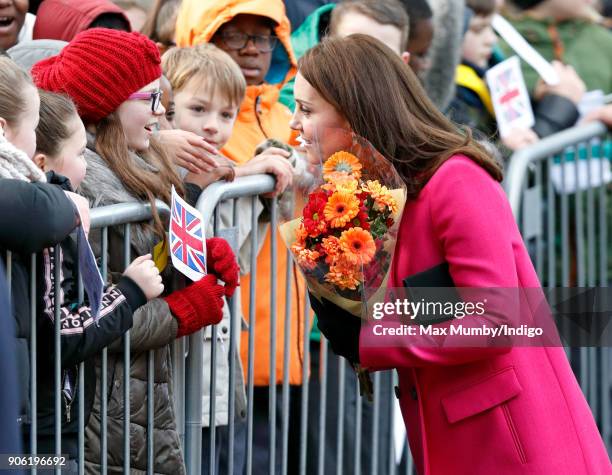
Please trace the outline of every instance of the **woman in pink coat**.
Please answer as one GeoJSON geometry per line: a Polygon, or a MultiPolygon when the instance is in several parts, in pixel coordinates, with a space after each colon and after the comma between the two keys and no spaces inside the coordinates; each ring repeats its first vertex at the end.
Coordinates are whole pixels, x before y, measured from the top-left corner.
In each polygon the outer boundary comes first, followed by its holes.
{"type": "MultiPolygon", "coordinates": [[[[455,287],[500,288],[539,288],[539,284],[500,183],[501,169],[471,137],[468,132],[461,132],[443,116],[427,98],[418,81],[400,59],[376,40],[359,34],[343,39],[327,40],[311,50],[301,59],[295,85],[296,110],[291,126],[301,133],[307,154],[315,161],[335,146],[333,128],[347,129],[369,140],[384,156],[389,157],[408,188],[408,200],[402,218],[389,287],[401,287],[404,279],[446,262],[455,287]]],[[[522,347],[440,348],[410,345],[410,338],[375,339],[370,325],[364,325],[329,302],[310,299],[319,318],[319,325],[335,352],[372,371],[395,368],[399,376],[398,396],[418,474],[439,475],[482,474],[591,475],[612,473],[610,461],[588,405],[573,374],[562,347],[522,347]]]]}

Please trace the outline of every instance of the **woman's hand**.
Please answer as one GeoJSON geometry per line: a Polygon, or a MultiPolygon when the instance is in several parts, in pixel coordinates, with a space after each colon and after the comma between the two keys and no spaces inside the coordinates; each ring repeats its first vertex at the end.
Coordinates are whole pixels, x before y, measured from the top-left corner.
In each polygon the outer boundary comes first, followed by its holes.
{"type": "Polygon", "coordinates": [[[294,172],[293,168],[288,160],[291,155],[288,151],[278,148],[272,147],[265,150],[243,165],[236,168],[236,176],[245,176],[259,174],[273,174],[277,182],[275,188],[271,193],[264,195],[264,197],[273,197],[282,193],[293,181],[294,172]]]}
{"type": "Polygon", "coordinates": [[[159,133],[160,142],[166,146],[169,154],[175,164],[184,168],[193,173],[209,173],[219,165],[218,157],[220,156],[218,150],[208,143],[201,137],[191,132],[177,129],[171,130],[161,130],[159,133]]]}
{"type": "Polygon", "coordinates": [[[584,118],[584,122],[600,121],[607,125],[610,129],[612,126],[612,103],[598,108],[592,111],[584,118]]]}
{"type": "Polygon", "coordinates": [[[552,65],[558,74],[560,80],[557,85],[548,85],[541,78],[537,83],[534,90],[534,99],[538,101],[548,94],[555,94],[567,98],[575,104],[579,103],[586,90],[585,84],[576,72],[572,66],[566,65],[558,61],[553,61],[552,65]]]}
{"type": "Polygon", "coordinates": [[[502,139],[502,143],[507,147],[513,151],[516,151],[531,145],[539,141],[539,137],[532,129],[522,128],[520,129],[513,129],[511,133],[506,137],[502,139]]]}

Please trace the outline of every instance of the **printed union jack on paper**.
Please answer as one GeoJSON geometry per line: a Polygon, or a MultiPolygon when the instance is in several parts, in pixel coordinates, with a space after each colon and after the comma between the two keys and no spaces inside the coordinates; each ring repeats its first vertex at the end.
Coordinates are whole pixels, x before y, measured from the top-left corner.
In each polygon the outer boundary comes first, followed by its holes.
{"type": "Polygon", "coordinates": [[[172,191],[172,198],[171,215],[169,231],[170,251],[172,262],[175,268],[192,280],[197,281],[206,275],[206,248],[202,218],[199,212],[188,204],[178,195],[173,186],[172,191]]]}
{"type": "Polygon", "coordinates": [[[486,80],[489,87],[498,127],[501,136],[506,137],[512,134],[514,129],[527,129],[532,127],[535,122],[531,104],[522,73],[519,59],[516,55],[491,68],[486,73],[486,80]]]}

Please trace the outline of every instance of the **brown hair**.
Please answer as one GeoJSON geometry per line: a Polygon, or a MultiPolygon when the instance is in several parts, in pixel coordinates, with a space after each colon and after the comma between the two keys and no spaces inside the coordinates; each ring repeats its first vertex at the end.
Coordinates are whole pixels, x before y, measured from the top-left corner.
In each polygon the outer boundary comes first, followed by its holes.
{"type": "Polygon", "coordinates": [[[495,0],[466,0],[466,6],[473,10],[475,15],[484,16],[488,16],[493,14],[496,10],[496,4],[495,0]]]}
{"type": "Polygon", "coordinates": [[[147,162],[159,171],[158,173],[140,168],[135,165],[129,151],[126,138],[121,124],[115,113],[111,113],[96,125],[96,135],[95,146],[97,153],[101,156],[127,189],[136,197],[151,204],[154,221],[154,230],[161,239],[165,240],[165,230],[155,204],[155,200],[160,199],[170,206],[171,200],[171,186],[173,185],[179,194],[183,194],[183,185],[163,147],[155,138],[151,138],[149,152],[139,155],[147,162]]]}
{"type": "Polygon", "coordinates": [[[165,53],[162,58],[162,66],[164,73],[170,82],[175,94],[183,89],[192,79],[196,78],[208,86],[213,88],[211,92],[219,91],[232,106],[238,108],[243,101],[246,89],[246,82],[240,68],[227,53],[210,43],[204,43],[192,47],[174,48],[165,53]]]}
{"type": "Polygon", "coordinates": [[[72,118],[80,119],[75,106],[71,99],[66,95],[53,93],[39,89],[40,101],[40,119],[36,131],[36,151],[52,158],[57,157],[60,151],[60,146],[62,142],[70,137],[73,131],[68,126],[72,118]]]}
{"type": "Polygon", "coordinates": [[[468,156],[487,171],[496,180],[501,182],[502,174],[499,164],[486,153],[484,149],[473,140],[470,130],[461,131],[443,115],[429,99],[415,75],[398,56],[369,36],[360,34],[342,38],[328,38],[308,51],[298,62],[299,71],[309,84],[346,119],[354,132],[369,141],[380,153],[389,158],[407,186],[409,198],[415,198],[440,166],[454,154],[463,154],[468,156]]]}
{"type": "Polygon", "coordinates": [[[8,57],[0,56],[0,116],[10,125],[15,125],[18,121],[21,114],[25,112],[26,105],[24,90],[28,84],[34,87],[32,80],[29,74],[8,57]]]}
{"type": "Polygon", "coordinates": [[[150,9],[145,22],[140,31],[154,42],[158,42],[167,47],[175,45],[175,33],[176,21],[180,3],[178,0],[156,0],[152,8],[150,9]]]}
{"type": "Polygon", "coordinates": [[[329,31],[330,35],[334,35],[343,15],[349,12],[357,12],[383,25],[391,25],[397,27],[401,32],[400,50],[404,50],[406,46],[409,34],[409,19],[405,9],[398,0],[345,0],[337,4],[332,11],[329,26],[329,31]]]}

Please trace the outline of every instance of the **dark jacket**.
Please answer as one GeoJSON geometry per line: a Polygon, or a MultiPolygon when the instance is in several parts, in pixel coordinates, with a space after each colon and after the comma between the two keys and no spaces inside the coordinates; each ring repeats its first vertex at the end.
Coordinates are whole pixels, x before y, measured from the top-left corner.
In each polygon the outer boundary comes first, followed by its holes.
{"type": "MultiPolygon", "coordinates": [[[[0,453],[11,453],[16,454],[23,453],[17,420],[19,413],[19,391],[17,375],[18,369],[17,362],[14,358],[15,353],[14,322],[11,314],[8,287],[3,266],[0,264],[0,384],[2,388],[0,392],[0,406],[2,410],[0,414],[0,426],[2,430],[0,434],[0,453]]],[[[16,472],[21,474],[26,472],[16,472]]]]}
{"type": "Polygon", "coordinates": [[[18,366],[20,397],[19,423],[29,425],[30,417],[29,399],[30,394],[29,385],[30,366],[29,362],[30,312],[29,273],[31,254],[58,243],[66,237],[77,225],[78,219],[72,203],[59,187],[45,183],[33,183],[9,179],[0,179],[0,256],[5,266],[10,263],[6,274],[11,283],[12,312],[15,319],[16,343],[16,359],[18,366]],[[7,251],[11,252],[10,261],[7,260],[7,251]]]}
{"type": "MultiPolygon", "coordinates": [[[[62,440],[72,439],[73,443],[62,444],[67,447],[75,447],[78,430],[78,399],[84,396],[85,422],[86,425],[94,400],[96,382],[94,357],[104,348],[124,334],[132,325],[132,313],[147,302],[142,290],[130,278],[122,276],[116,286],[107,286],[103,294],[98,320],[94,321],[86,294],[83,302],[79,301],[77,280],[78,272],[78,261],[77,244],[72,234],[61,242],[58,256],[54,247],[44,249],[37,257],[37,318],[38,340],[37,376],[38,386],[38,431],[42,436],[54,434],[54,398],[55,390],[54,371],[55,349],[54,341],[55,303],[55,267],[59,265],[61,287],[60,302],[60,339],[62,375],[62,440]],[[84,362],[85,395],[78,394],[78,374],[80,362],[84,362]]],[[[50,183],[56,183],[64,189],[70,190],[68,179],[52,174],[48,178],[50,183]]],[[[39,449],[39,453],[53,453],[53,446],[45,447],[44,441],[39,449]]],[[[77,453],[64,452],[75,458],[77,453]]],[[[50,441],[52,437],[42,438],[50,441]]]]}
{"type": "Polygon", "coordinates": [[[456,77],[456,93],[449,107],[449,115],[452,120],[462,125],[478,130],[490,138],[497,135],[497,125],[493,109],[489,92],[485,80],[485,76],[486,70],[464,60],[457,68],[456,77]]]}

